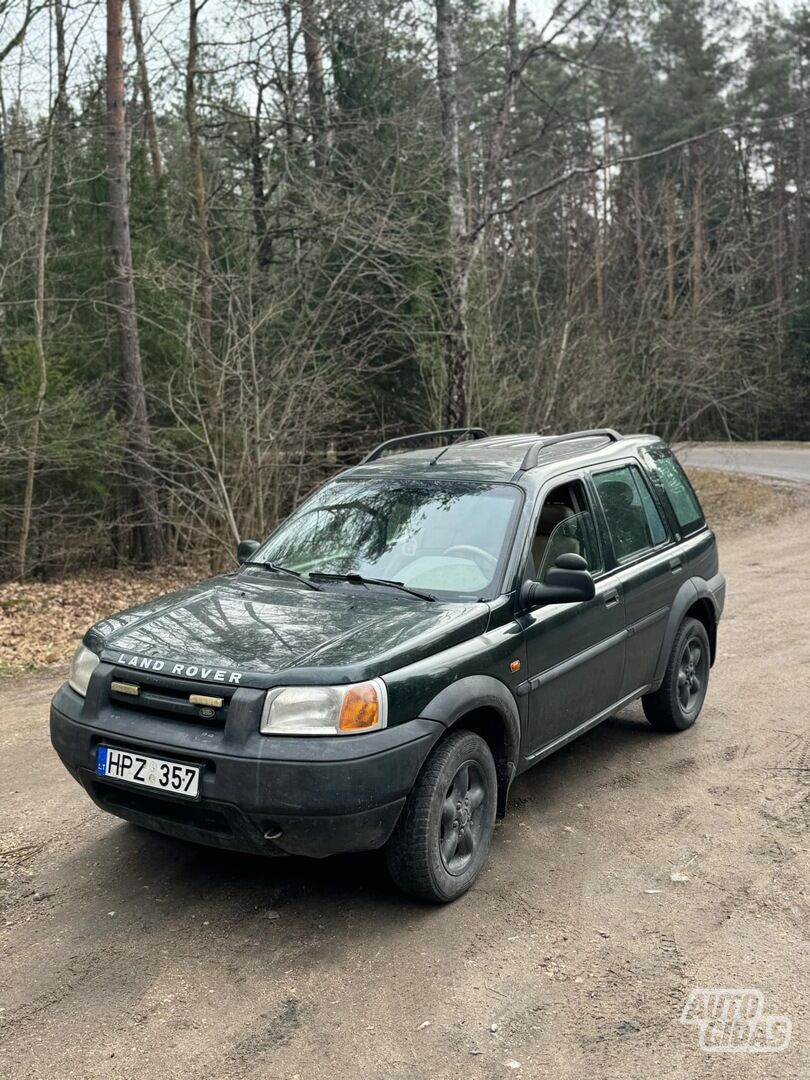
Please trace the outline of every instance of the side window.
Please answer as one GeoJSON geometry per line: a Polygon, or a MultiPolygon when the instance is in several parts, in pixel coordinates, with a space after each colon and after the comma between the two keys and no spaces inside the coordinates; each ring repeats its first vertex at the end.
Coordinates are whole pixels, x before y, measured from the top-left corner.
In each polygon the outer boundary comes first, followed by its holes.
{"type": "Polygon", "coordinates": [[[537,580],[544,580],[546,573],[559,555],[570,552],[578,554],[585,558],[590,572],[594,573],[601,569],[602,562],[592,516],[589,511],[576,513],[557,524],[549,536],[537,575],[537,580]]]}
{"type": "Polygon", "coordinates": [[[542,581],[558,556],[564,553],[576,553],[585,558],[589,570],[594,573],[602,569],[603,563],[596,530],[583,485],[577,480],[555,487],[545,498],[537,523],[532,549],[535,579],[542,581]]]}
{"type": "Polygon", "coordinates": [[[654,466],[655,474],[671,507],[682,533],[686,535],[702,527],[704,523],[704,517],[696,495],[686,475],[672,452],[664,447],[657,447],[646,452],[654,466]]]}
{"type": "Polygon", "coordinates": [[[659,545],[668,539],[667,531],[639,469],[634,466],[624,466],[593,475],[593,480],[606,517],[617,559],[623,561],[659,545]]]}

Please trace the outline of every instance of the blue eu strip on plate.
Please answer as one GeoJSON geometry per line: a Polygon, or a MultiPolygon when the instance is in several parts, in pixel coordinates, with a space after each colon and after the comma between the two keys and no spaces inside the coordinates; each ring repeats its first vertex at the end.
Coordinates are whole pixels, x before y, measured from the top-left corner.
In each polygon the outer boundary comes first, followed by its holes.
{"type": "Polygon", "coordinates": [[[107,747],[103,746],[99,746],[97,750],[97,773],[100,775],[105,775],[106,771],[107,751],[107,747]]]}

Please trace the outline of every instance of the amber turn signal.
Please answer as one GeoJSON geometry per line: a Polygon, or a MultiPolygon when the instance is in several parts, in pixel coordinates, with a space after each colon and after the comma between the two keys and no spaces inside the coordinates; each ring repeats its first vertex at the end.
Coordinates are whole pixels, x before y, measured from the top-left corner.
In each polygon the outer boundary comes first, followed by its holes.
{"type": "Polygon", "coordinates": [[[372,729],[378,726],[379,720],[379,703],[376,689],[372,683],[364,683],[350,688],[345,694],[341,710],[339,722],[339,731],[359,731],[372,729]]]}

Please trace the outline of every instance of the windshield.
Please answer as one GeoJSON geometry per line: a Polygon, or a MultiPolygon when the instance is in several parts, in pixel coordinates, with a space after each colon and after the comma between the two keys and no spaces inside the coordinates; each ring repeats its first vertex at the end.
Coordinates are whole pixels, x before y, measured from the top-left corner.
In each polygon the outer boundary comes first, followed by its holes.
{"type": "Polygon", "coordinates": [[[307,574],[317,572],[360,575],[398,581],[414,589],[478,596],[490,592],[497,584],[520,499],[519,491],[512,486],[495,483],[405,480],[346,480],[336,480],[326,485],[287,519],[252,557],[251,561],[270,562],[307,574]]]}

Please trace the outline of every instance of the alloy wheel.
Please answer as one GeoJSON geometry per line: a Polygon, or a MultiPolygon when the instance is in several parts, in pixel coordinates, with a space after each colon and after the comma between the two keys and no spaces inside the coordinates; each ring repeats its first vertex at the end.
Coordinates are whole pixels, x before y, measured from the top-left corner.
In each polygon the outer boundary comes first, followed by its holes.
{"type": "Polygon", "coordinates": [[[481,842],[483,819],[480,811],[486,799],[486,782],[484,774],[477,762],[468,760],[459,767],[445,795],[440,822],[439,846],[442,862],[448,873],[458,875],[463,873],[472,861],[481,842]]]}

